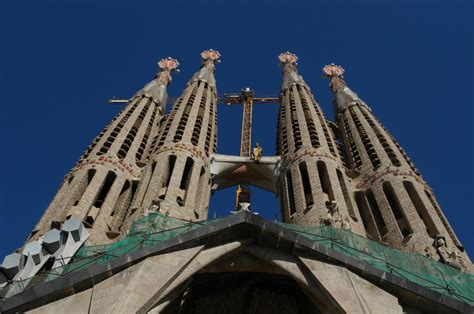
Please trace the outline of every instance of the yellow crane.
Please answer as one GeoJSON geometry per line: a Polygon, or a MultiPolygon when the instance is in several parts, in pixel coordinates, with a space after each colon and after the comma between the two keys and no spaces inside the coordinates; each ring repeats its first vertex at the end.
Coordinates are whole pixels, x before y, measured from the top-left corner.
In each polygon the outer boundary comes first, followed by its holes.
{"type": "MultiPolygon", "coordinates": [[[[251,157],[252,137],[252,122],[253,104],[279,104],[279,97],[255,97],[253,89],[247,87],[242,89],[240,94],[238,93],[234,93],[224,94],[218,97],[218,104],[225,104],[229,106],[234,105],[243,105],[242,123],[241,130],[240,157],[251,157]]],[[[236,202],[235,206],[236,210],[239,210],[239,203],[245,202],[250,204],[251,197],[250,199],[251,193],[250,189],[245,183],[237,186],[236,195],[236,202]]],[[[127,103],[128,100],[112,98],[107,101],[110,103],[127,103]]],[[[168,98],[168,104],[173,104],[176,98],[168,98]]]]}
{"type": "MultiPolygon", "coordinates": [[[[230,106],[234,104],[242,104],[243,106],[242,124],[241,131],[240,156],[243,157],[251,157],[252,135],[252,122],[253,104],[278,104],[280,100],[276,97],[255,97],[253,89],[247,88],[243,88],[240,95],[238,94],[226,94],[220,99],[219,103],[224,103],[230,106]]],[[[239,210],[239,204],[243,202],[247,203],[251,203],[251,193],[250,188],[246,185],[242,184],[237,186],[236,195],[236,202],[235,206],[236,210],[239,210]]]]}

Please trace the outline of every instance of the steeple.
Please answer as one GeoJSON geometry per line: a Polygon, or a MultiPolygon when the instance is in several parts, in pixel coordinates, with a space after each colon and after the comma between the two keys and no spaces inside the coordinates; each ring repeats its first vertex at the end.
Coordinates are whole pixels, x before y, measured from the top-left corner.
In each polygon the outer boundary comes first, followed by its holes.
{"type": "Polygon", "coordinates": [[[215,64],[219,62],[220,52],[210,49],[201,53],[202,63],[200,69],[195,73],[178,99],[163,124],[158,143],[150,153],[151,159],[149,164],[143,175],[142,180],[132,207],[139,215],[150,210],[157,210],[176,218],[181,218],[189,220],[199,220],[207,218],[211,185],[210,180],[209,158],[211,154],[216,152],[217,139],[216,110],[217,101],[216,82],[214,76],[215,64]]]}
{"type": "Polygon", "coordinates": [[[160,70],[154,79],[132,97],[127,105],[95,139],[73,168],[66,176],[61,187],[30,236],[29,241],[36,239],[52,228],[60,228],[64,221],[72,217],[83,222],[86,228],[90,229],[89,243],[105,243],[128,231],[121,228],[127,220],[129,205],[134,196],[141,174],[142,169],[146,164],[145,151],[150,144],[150,140],[160,127],[156,125],[165,109],[167,98],[166,87],[171,81],[171,73],[177,70],[179,64],[177,60],[171,58],[161,59],[158,65],[160,70]]]}
{"type": "Polygon", "coordinates": [[[370,111],[370,108],[359,98],[357,94],[348,87],[346,82],[343,77],[343,73],[345,72],[344,68],[333,63],[332,63],[323,67],[323,72],[326,77],[330,78],[330,88],[334,96],[334,115],[335,117],[345,109],[352,104],[358,103],[366,106],[370,111]]]}
{"type": "Polygon", "coordinates": [[[376,117],[366,104],[349,88],[343,78],[344,68],[333,64],[323,67],[323,72],[330,80],[330,88],[334,95],[334,107],[336,122],[355,181],[355,197],[368,237],[399,249],[437,256],[440,248],[436,246],[437,239],[442,237],[448,250],[455,250],[461,264],[470,261],[440,208],[431,189],[422,177],[400,145],[376,117]]]}
{"type": "Polygon", "coordinates": [[[166,110],[166,104],[168,96],[167,93],[167,87],[173,79],[171,75],[173,71],[179,72],[179,62],[175,59],[169,57],[159,61],[158,66],[159,70],[154,79],[147,84],[140,90],[130,99],[131,101],[136,98],[142,96],[148,98],[158,105],[160,109],[160,114],[163,114],[166,110]]]}
{"type": "Polygon", "coordinates": [[[280,197],[282,208],[282,219],[287,222],[306,225],[318,225],[330,215],[335,215],[341,218],[338,222],[338,227],[351,225],[354,231],[360,233],[364,232],[358,213],[355,209],[355,202],[350,192],[349,181],[345,174],[333,132],[321,109],[315,100],[309,88],[297,70],[297,56],[289,52],[279,54],[279,59],[283,69],[283,78],[280,94],[280,105],[277,134],[277,151],[282,157],[280,197]]]}
{"type": "Polygon", "coordinates": [[[298,84],[306,86],[302,76],[298,74],[297,65],[298,57],[294,54],[289,52],[285,52],[280,54],[278,58],[282,67],[283,71],[283,79],[282,83],[281,90],[285,90],[294,84],[298,84]]]}
{"type": "Polygon", "coordinates": [[[188,86],[192,84],[193,82],[198,81],[206,82],[215,89],[216,83],[214,76],[215,66],[216,63],[220,63],[220,56],[221,56],[219,52],[212,49],[210,49],[202,52],[201,54],[202,62],[200,70],[194,74],[190,81],[188,82],[188,86]]]}

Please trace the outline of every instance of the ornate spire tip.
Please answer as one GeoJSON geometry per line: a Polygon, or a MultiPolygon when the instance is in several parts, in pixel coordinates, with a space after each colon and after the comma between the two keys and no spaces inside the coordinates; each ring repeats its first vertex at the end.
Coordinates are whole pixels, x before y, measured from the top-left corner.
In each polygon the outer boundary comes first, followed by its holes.
{"type": "Polygon", "coordinates": [[[204,61],[210,60],[214,62],[220,62],[219,57],[220,59],[221,55],[218,51],[211,49],[207,50],[206,50],[201,53],[201,56],[204,61]]]}
{"type": "Polygon", "coordinates": [[[336,76],[339,77],[343,77],[343,73],[346,71],[340,66],[336,65],[333,63],[330,64],[325,66],[324,66],[322,70],[326,77],[332,77],[336,76]]]}
{"type": "Polygon", "coordinates": [[[294,54],[289,52],[285,52],[283,53],[282,53],[278,56],[279,60],[282,64],[289,63],[293,64],[297,64],[298,57],[294,54]]]}
{"type": "Polygon", "coordinates": [[[158,62],[158,66],[161,70],[175,71],[179,71],[178,68],[180,64],[179,63],[176,59],[169,57],[162,59],[158,62]]]}

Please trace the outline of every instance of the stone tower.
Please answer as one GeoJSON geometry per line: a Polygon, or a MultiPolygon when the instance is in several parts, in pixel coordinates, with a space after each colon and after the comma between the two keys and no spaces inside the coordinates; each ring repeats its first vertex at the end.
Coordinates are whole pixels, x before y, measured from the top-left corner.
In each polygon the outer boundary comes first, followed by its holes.
{"type": "Polygon", "coordinates": [[[344,225],[347,229],[350,225],[355,232],[365,234],[358,212],[355,208],[355,202],[338,148],[339,144],[334,136],[333,132],[321,109],[315,100],[309,88],[297,71],[296,65],[297,57],[293,54],[287,52],[279,56],[283,69],[283,80],[280,93],[280,106],[278,119],[277,142],[277,154],[282,155],[281,184],[282,219],[287,222],[306,225],[318,225],[329,217],[338,220],[335,224],[344,225]]]}
{"type": "Polygon", "coordinates": [[[216,84],[214,76],[215,64],[219,62],[220,53],[213,50],[206,50],[201,55],[203,61],[200,69],[188,83],[182,94],[177,100],[171,112],[164,121],[156,145],[150,153],[150,162],[145,172],[132,208],[139,208],[144,213],[151,209],[159,211],[176,218],[190,220],[201,220],[207,218],[211,188],[210,171],[210,155],[216,152],[217,138],[217,113],[216,109],[217,99],[216,84]]]}
{"type": "Polygon", "coordinates": [[[277,134],[277,156],[237,156],[216,154],[218,96],[213,72],[221,54],[208,49],[202,53],[202,65],[189,82],[168,115],[163,116],[167,101],[166,88],[179,62],[170,58],[159,61],[160,70],[155,79],[132,97],[124,109],[97,138],[70,173],[25,246],[5,257],[0,266],[0,312],[5,313],[219,313],[467,313],[474,312],[472,265],[442,213],[431,191],[400,147],[360,98],[348,88],[342,77],[343,69],[332,64],[323,70],[331,80],[336,124],[327,121],[309,88],[298,73],[295,54],[284,53],[279,56],[283,71],[277,134]],[[232,215],[207,220],[210,192],[241,184],[252,184],[280,197],[283,222],[268,221],[244,207],[232,215]]]}
{"type": "Polygon", "coordinates": [[[345,149],[349,167],[355,178],[354,195],[368,237],[396,248],[433,256],[448,263],[448,258],[441,252],[447,248],[463,258],[452,258],[450,262],[464,264],[470,260],[441,210],[432,190],[424,180],[403,149],[374,115],[370,107],[349,88],[343,78],[344,68],[332,64],[324,67],[323,71],[330,80],[330,88],[334,95],[334,113],[339,135],[345,149]]]}
{"type": "Polygon", "coordinates": [[[179,65],[176,60],[168,58],[161,60],[158,64],[160,70],[154,79],[132,97],[126,106],[95,139],[73,168],[66,176],[59,190],[30,236],[28,240],[34,240],[52,228],[60,229],[61,225],[68,219],[72,217],[82,221],[85,226],[90,229],[89,243],[105,243],[119,234],[127,216],[131,201],[138,185],[142,169],[146,164],[146,152],[151,145],[150,140],[158,130],[158,124],[166,108],[167,96],[166,89],[171,80],[171,74],[179,65]]]}

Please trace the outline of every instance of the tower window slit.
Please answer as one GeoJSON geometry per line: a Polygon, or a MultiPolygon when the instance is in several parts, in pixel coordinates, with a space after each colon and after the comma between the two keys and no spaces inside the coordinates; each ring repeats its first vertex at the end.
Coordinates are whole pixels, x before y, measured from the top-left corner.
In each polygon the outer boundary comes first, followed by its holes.
{"type": "Polygon", "coordinates": [[[360,108],[360,110],[362,114],[371,127],[377,137],[379,141],[382,145],[384,149],[392,164],[397,167],[401,166],[401,164],[399,160],[390,145],[387,140],[384,136],[380,129],[376,124],[369,114],[368,114],[364,108],[360,108]]]}
{"type": "Polygon", "coordinates": [[[348,143],[348,147],[349,146],[352,159],[353,167],[357,169],[361,167],[361,162],[360,155],[358,151],[357,146],[355,143],[348,121],[346,116],[342,116],[342,124],[344,131],[346,135],[346,139],[348,143]]]}
{"type": "Polygon", "coordinates": [[[116,126],[107,139],[106,142],[101,148],[97,155],[102,155],[108,152],[109,149],[125,123],[127,122],[129,118],[138,106],[138,101],[135,102],[135,103],[122,118],[118,124],[116,126]]]}
{"type": "Polygon", "coordinates": [[[333,191],[330,180],[329,174],[326,166],[324,162],[322,161],[318,161],[317,163],[317,167],[320,181],[323,193],[327,195],[329,202],[333,201],[335,200],[333,191]]]}
{"type": "Polygon", "coordinates": [[[190,178],[191,175],[194,162],[192,158],[188,157],[186,160],[185,166],[183,172],[182,178],[180,184],[180,189],[187,189],[189,184],[190,178]]]}
{"type": "Polygon", "coordinates": [[[110,215],[111,217],[120,215],[122,211],[127,209],[123,208],[126,206],[127,197],[127,193],[130,188],[130,181],[126,180],[124,183],[118,198],[112,211],[110,215]]]}
{"type": "Polygon", "coordinates": [[[361,215],[362,221],[368,237],[373,240],[382,241],[382,237],[377,229],[378,229],[375,218],[371,215],[371,211],[368,204],[364,193],[360,191],[356,191],[354,194],[357,206],[361,215]]]}
{"type": "Polygon", "coordinates": [[[308,207],[313,205],[314,204],[311,186],[310,179],[308,173],[306,162],[303,162],[299,164],[299,169],[302,179],[303,186],[305,197],[306,206],[308,207]]]}
{"type": "Polygon", "coordinates": [[[406,218],[391,183],[387,181],[382,184],[382,188],[391,209],[394,215],[400,230],[403,236],[406,237],[414,232],[413,231],[406,218]]]}
{"type": "Polygon", "coordinates": [[[349,108],[349,111],[356,127],[365,149],[368,155],[374,169],[377,169],[380,165],[381,163],[379,158],[373,147],[371,142],[367,134],[365,129],[359,119],[354,109],[354,106],[353,106],[349,108]]]}
{"type": "Polygon", "coordinates": [[[346,183],[344,177],[342,173],[338,168],[336,171],[339,183],[340,186],[343,193],[344,198],[346,206],[348,210],[350,217],[355,221],[357,221],[357,217],[355,213],[346,183]]]}
{"type": "Polygon", "coordinates": [[[296,213],[295,194],[294,196],[293,182],[291,172],[291,170],[287,170],[286,175],[286,182],[288,194],[289,208],[290,217],[291,216],[296,213]]]}
{"type": "Polygon", "coordinates": [[[174,155],[172,155],[168,157],[168,167],[167,178],[164,182],[163,187],[168,187],[170,183],[172,176],[173,172],[177,157],[174,155]]]}
{"type": "Polygon", "coordinates": [[[409,181],[403,181],[403,184],[419,216],[423,222],[429,235],[433,237],[440,233],[439,232],[436,227],[427,209],[419,195],[413,183],[409,181]]]}
{"type": "Polygon", "coordinates": [[[292,123],[293,130],[293,134],[295,147],[295,151],[299,150],[302,146],[302,142],[300,134],[300,129],[297,116],[295,102],[293,93],[290,93],[289,98],[290,96],[290,111],[292,123]]]}
{"type": "Polygon", "coordinates": [[[381,213],[380,209],[373,193],[372,190],[368,189],[365,193],[366,198],[373,218],[374,218],[378,231],[380,235],[381,241],[384,242],[386,237],[388,233],[388,230],[384,220],[381,213]]]}
{"type": "Polygon", "coordinates": [[[202,167],[201,168],[198,186],[196,195],[195,208],[200,209],[201,207],[201,202],[204,196],[205,178],[204,173],[205,175],[205,169],[206,168],[202,167]]]}
{"type": "Polygon", "coordinates": [[[133,181],[131,187],[131,191],[130,195],[127,200],[124,207],[123,214],[121,215],[121,219],[119,220],[118,225],[116,229],[118,229],[118,231],[121,231],[121,229],[126,218],[129,210],[138,188],[138,181],[133,181]]]}
{"type": "Polygon", "coordinates": [[[116,174],[114,172],[110,171],[109,171],[105,179],[101,189],[95,201],[93,206],[99,208],[102,206],[107,196],[109,191],[113,184],[116,178],[116,174]]]}
{"type": "Polygon", "coordinates": [[[314,148],[319,148],[320,144],[316,128],[313,120],[311,116],[311,112],[304,94],[304,90],[302,90],[301,86],[298,85],[297,88],[299,92],[299,96],[301,101],[302,107],[308,129],[309,134],[311,143],[314,148]]]}
{"type": "Polygon", "coordinates": [[[130,147],[134,140],[136,134],[141,125],[142,122],[150,106],[151,102],[152,101],[148,100],[144,107],[137,118],[137,119],[128,134],[118,153],[117,152],[118,157],[122,159],[125,158],[128,152],[130,147]]]}
{"type": "Polygon", "coordinates": [[[191,178],[192,171],[193,169],[194,161],[192,158],[188,157],[186,160],[185,166],[183,172],[181,179],[179,188],[185,191],[183,197],[179,196],[177,198],[177,203],[183,206],[185,205],[187,193],[188,193],[187,189],[188,189],[191,178]]]}
{"type": "Polygon", "coordinates": [[[135,155],[136,161],[140,161],[142,159],[142,155],[145,148],[147,144],[151,130],[153,126],[154,121],[157,110],[157,106],[154,107],[153,113],[149,120],[149,122],[146,129],[141,142],[140,147],[143,149],[139,149],[135,155]]]}

